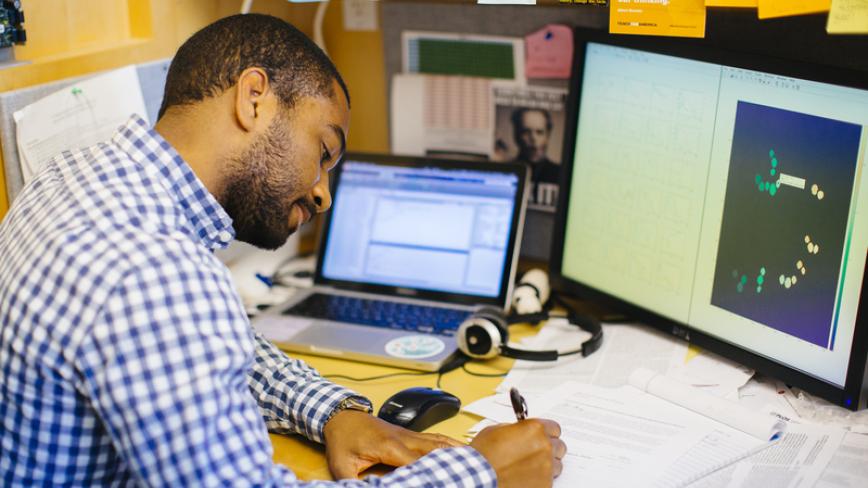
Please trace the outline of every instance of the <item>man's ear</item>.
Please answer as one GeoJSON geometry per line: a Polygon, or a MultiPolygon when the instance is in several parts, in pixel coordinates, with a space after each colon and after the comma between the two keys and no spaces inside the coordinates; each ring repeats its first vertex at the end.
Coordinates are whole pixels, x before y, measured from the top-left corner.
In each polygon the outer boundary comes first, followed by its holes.
{"type": "Polygon", "coordinates": [[[254,131],[257,125],[263,123],[267,117],[263,117],[266,104],[266,97],[270,91],[270,83],[267,75],[262,68],[251,67],[244,70],[240,75],[236,84],[235,103],[235,113],[238,123],[242,129],[249,132],[254,131]]]}

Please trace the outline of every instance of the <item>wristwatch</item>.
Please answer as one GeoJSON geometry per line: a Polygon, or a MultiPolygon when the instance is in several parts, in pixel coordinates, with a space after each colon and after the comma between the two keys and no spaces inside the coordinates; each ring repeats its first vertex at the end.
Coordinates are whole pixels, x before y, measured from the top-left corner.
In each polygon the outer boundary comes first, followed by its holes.
{"type": "Polygon", "coordinates": [[[326,421],[323,425],[325,425],[338,413],[345,410],[355,410],[364,412],[369,414],[373,414],[373,407],[371,402],[367,398],[360,396],[350,396],[343,399],[334,409],[330,414],[326,421]]]}

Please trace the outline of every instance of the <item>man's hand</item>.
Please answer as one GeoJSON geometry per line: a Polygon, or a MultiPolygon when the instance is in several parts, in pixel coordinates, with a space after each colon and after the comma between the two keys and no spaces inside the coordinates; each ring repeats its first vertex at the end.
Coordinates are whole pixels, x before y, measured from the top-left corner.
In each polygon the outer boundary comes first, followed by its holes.
{"type": "Polygon", "coordinates": [[[486,428],[476,436],[471,445],[487,459],[497,473],[498,487],[502,488],[517,487],[552,487],[553,478],[560,474],[562,467],[561,461],[566,452],[566,446],[560,438],[561,428],[555,421],[540,419],[530,419],[511,424],[502,424],[486,428]]]}
{"type": "Polygon", "coordinates": [[[443,435],[417,433],[388,423],[367,413],[354,410],[343,410],[335,415],[325,426],[324,431],[327,461],[331,472],[335,479],[358,478],[359,474],[373,465],[380,463],[396,467],[411,463],[431,451],[439,448],[463,446],[462,443],[443,435]]]}

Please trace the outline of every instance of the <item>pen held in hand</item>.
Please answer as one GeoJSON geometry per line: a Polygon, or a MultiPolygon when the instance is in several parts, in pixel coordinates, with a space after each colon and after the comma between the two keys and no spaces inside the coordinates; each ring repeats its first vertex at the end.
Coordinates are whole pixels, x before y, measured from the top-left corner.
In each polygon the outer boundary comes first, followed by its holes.
{"type": "Polygon", "coordinates": [[[515,387],[511,387],[510,390],[510,398],[512,406],[518,421],[521,421],[527,418],[528,414],[528,410],[526,401],[515,387]]]}

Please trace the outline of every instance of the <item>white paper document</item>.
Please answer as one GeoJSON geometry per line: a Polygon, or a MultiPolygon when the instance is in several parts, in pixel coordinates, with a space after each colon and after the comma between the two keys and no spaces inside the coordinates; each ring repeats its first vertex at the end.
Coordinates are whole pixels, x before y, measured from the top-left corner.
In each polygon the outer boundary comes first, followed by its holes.
{"type": "MultiPolygon", "coordinates": [[[[786,432],[780,440],[772,444],[769,448],[718,471],[688,486],[692,488],[804,488],[815,486],[818,480],[839,448],[845,431],[835,428],[790,423],[786,432]]],[[[854,474],[852,464],[845,462],[841,466],[848,466],[841,471],[848,476],[854,474]]],[[[833,476],[834,470],[829,473],[830,479],[838,479],[833,476]]],[[[852,486],[866,486],[864,477],[861,484],[852,486]]],[[[831,484],[826,486],[851,486],[831,484]]],[[[864,457],[861,462],[865,463],[864,457]]]]}
{"type": "MultiPolygon", "coordinates": [[[[506,391],[514,385],[523,393],[529,394],[547,391],[566,381],[574,381],[601,386],[620,386],[626,384],[629,374],[638,367],[644,367],[671,377],[681,382],[695,386],[719,396],[737,397],[738,388],[746,383],[753,374],[752,370],[707,353],[690,353],[687,343],[646,326],[631,324],[605,324],[603,344],[598,351],[587,357],[576,355],[563,357],[554,363],[542,362],[517,361],[497,391],[506,391]]],[[[568,350],[578,347],[588,334],[560,321],[549,321],[536,336],[521,345],[531,349],[549,349],[568,350]]]]}
{"type": "Polygon", "coordinates": [[[846,434],[829,462],[823,471],[815,488],[856,488],[868,486],[868,436],[850,432],[846,434]]]}
{"type": "Polygon", "coordinates": [[[40,170],[45,163],[64,150],[72,150],[89,146],[105,140],[134,113],[149,121],[135,65],[90,78],[58,91],[14,113],[13,118],[16,123],[16,136],[22,174],[26,183],[40,170]]]}
{"type": "MultiPolygon", "coordinates": [[[[563,473],[556,481],[556,486],[566,487],[577,486],[640,486],[656,487],[682,486],[763,449],[771,444],[714,420],[632,387],[606,388],[573,382],[568,382],[544,394],[528,398],[531,416],[554,419],[562,426],[562,438],[568,447],[563,473]]],[[[505,395],[501,394],[468,405],[465,410],[502,422],[515,420],[505,395]]]]}
{"type": "Polygon", "coordinates": [[[394,154],[420,155],[444,153],[459,154],[486,160],[490,154],[494,127],[492,121],[491,80],[486,78],[413,74],[398,74],[393,77],[391,96],[391,147],[394,154]]]}

